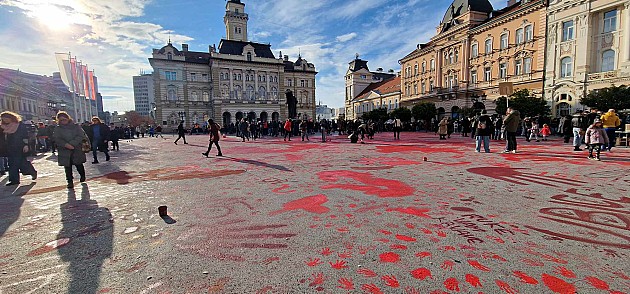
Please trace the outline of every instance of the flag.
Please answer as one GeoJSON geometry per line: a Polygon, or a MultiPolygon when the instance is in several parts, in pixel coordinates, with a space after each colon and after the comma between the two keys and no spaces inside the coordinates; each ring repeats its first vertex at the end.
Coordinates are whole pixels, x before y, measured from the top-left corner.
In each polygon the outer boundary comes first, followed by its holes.
{"type": "Polygon", "coordinates": [[[93,70],[88,72],[89,76],[89,80],[88,78],[89,84],[90,93],[90,97],[94,102],[96,99],[96,91],[94,81],[94,72],[93,70]]]}
{"type": "Polygon", "coordinates": [[[84,83],[83,92],[86,99],[90,99],[89,82],[88,70],[88,66],[87,64],[82,66],[82,74],[84,83]]]}
{"type": "Polygon", "coordinates": [[[60,76],[64,84],[72,91],[75,90],[71,87],[73,87],[72,82],[72,68],[70,62],[70,54],[68,53],[55,53],[56,58],[58,65],[58,67],[60,72],[60,76]]]}
{"type": "Polygon", "coordinates": [[[78,65],[76,61],[76,57],[70,59],[72,80],[72,92],[76,94],[78,94],[79,85],[78,70],[78,65]]]}
{"type": "Polygon", "coordinates": [[[76,69],[77,84],[76,93],[80,96],[84,96],[84,90],[83,71],[83,67],[82,62],[77,62],[76,69]]]}

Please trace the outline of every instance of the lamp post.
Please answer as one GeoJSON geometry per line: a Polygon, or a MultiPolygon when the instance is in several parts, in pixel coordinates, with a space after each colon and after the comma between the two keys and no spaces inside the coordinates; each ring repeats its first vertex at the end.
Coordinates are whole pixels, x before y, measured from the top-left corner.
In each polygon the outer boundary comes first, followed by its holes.
{"type": "Polygon", "coordinates": [[[185,122],[186,114],[186,112],[178,112],[179,118],[180,118],[180,122],[185,122]]]}

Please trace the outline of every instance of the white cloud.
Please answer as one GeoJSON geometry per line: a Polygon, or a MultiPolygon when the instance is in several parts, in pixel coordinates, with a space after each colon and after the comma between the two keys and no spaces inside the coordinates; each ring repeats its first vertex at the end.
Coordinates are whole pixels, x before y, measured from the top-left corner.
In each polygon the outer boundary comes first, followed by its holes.
{"type": "Polygon", "coordinates": [[[335,37],[338,42],[345,42],[349,41],[353,39],[357,36],[357,33],[353,32],[351,33],[335,37]]]}

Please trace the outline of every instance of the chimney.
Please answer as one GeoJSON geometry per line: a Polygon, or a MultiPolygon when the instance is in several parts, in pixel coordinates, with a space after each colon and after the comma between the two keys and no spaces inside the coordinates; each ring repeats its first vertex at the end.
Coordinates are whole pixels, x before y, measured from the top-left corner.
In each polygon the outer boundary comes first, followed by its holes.
{"type": "Polygon", "coordinates": [[[288,55],[284,55],[284,61],[288,61],[289,60],[289,56],[288,55]]]}
{"type": "Polygon", "coordinates": [[[188,44],[182,44],[182,51],[187,52],[188,52],[188,44]]]}

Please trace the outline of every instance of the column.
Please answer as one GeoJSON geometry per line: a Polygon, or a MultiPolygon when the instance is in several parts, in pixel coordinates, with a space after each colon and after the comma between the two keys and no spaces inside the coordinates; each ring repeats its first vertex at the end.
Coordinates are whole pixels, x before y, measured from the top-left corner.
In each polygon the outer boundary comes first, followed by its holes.
{"type": "MultiPolygon", "coordinates": [[[[233,95],[230,93],[233,93],[234,89],[233,80],[233,72],[232,68],[229,68],[228,70],[229,88],[229,98],[233,98],[233,95]]],[[[220,81],[219,86],[221,92],[221,88],[222,86],[220,81]]]]}
{"type": "Polygon", "coordinates": [[[257,70],[254,70],[254,92],[253,94],[256,99],[254,100],[258,100],[259,98],[257,94],[258,87],[258,83],[259,79],[258,72],[257,70]]]}

